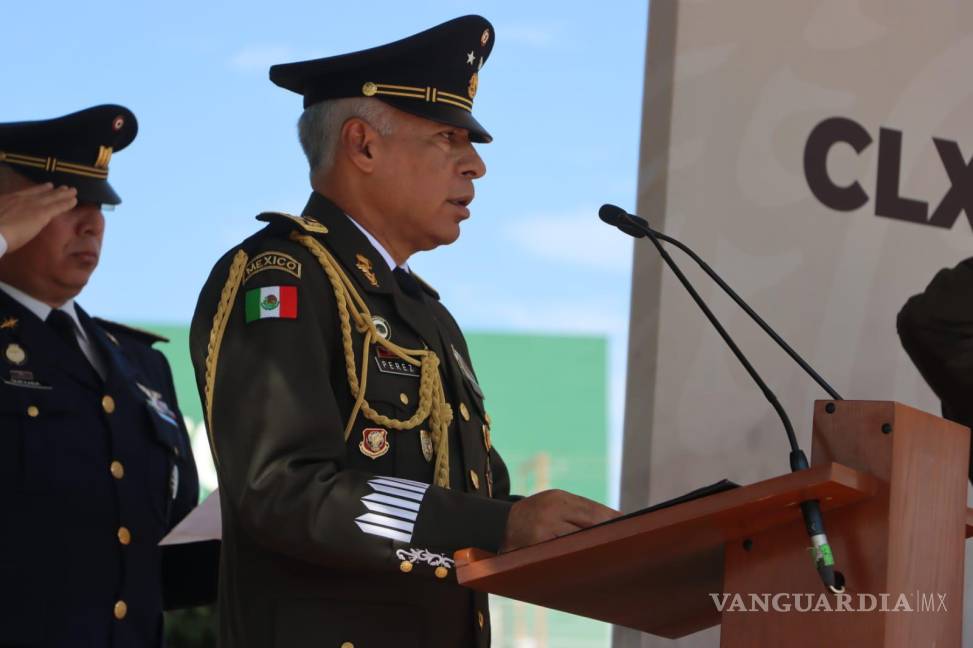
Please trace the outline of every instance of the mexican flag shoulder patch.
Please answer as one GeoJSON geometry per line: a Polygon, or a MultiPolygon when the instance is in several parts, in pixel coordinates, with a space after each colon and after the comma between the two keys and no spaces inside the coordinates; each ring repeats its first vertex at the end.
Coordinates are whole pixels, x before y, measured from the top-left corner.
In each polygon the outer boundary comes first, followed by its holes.
{"type": "Polygon", "coordinates": [[[246,323],[261,319],[277,318],[288,319],[296,319],[298,305],[297,286],[269,286],[248,290],[245,295],[245,305],[246,323]]]}

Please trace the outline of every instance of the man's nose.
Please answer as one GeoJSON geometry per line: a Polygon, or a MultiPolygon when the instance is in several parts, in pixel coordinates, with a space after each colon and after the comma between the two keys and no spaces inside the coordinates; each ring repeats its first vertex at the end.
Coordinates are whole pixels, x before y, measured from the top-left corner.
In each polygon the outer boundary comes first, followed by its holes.
{"type": "Polygon", "coordinates": [[[80,212],[78,222],[78,230],[79,235],[100,236],[104,233],[105,221],[100,205],[92,204],[84,204],[76,208],[80,212]]]}
{"type": "Polygon", "coordinates": [[[464,157],[461,164],[461,173],[465,176],[471,179],[477,179],[485,175],[486,171],[486,165],[472,144],[470,144],[467,153],[464,157]]]}

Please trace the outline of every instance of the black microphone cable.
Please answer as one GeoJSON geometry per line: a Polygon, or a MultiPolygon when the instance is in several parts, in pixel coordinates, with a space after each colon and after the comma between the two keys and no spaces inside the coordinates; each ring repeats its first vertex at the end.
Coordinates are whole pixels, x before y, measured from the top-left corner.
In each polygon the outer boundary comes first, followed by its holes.
{"type": "Polygon", "coordinates": [[[669,243],[681,250],[695,262],[754,322],[758,324],[771,339],[783,350],[834,400],[843,400],[842,396],[814,369],[757,313],[700,257],[689,247],[677,239],[671,237],[651,227],[646,220],[638,216],[626,213],[619,208],[609,205],[603,206],[617,209],[624,214],[635,227],[618,228],[637,238],[645,237],[649,231],[661,241],[669,243]]]}
{"type": "MultiPolygon", "coordinates": [[[[636,238],[648,237],[666,264],[673,272],[772,406],[781,420],[791,448],[790,457],[790,467],[793,472],[809,468],[809,464],[797,441],[791,421],[776,396],[763,380],[660,242],[661,237],[640,217],[629,214],[617,206],[606,204],[599,209],[599,217],[605,222],[636,238]]],[[[823,584],[836,594],[844,591],[844,579],[841,573],[835,570],[833,554],[827,538],[818,500],[806,500],[800,505],[807,533],[811,540],[815,565],[823,584]]],[[[741,307],[743,300],[711,270],[707,272],[741,307]]],[[[761,324],[765,331],[770,328],[748,305],[745,310],[761,324]]],[[[772,337],[795,357],[800,357],[774,332],[772,337]]],[[[693,252],[689,255],[698,261],[705,270],[709,267],[693,252]]],[[[826,390],[838,399],[836,392],[828,386],[826,390]]],[[[688,251],[682,244],[676,244],[679,248],[688,251]]],[[[803,368],[806,364],[802,358],[799,362],[803,368]]],[[[811,372],[813,378],[818,374],[808,367],[811,372]]],[[[670,242],[676,243],[674,239],[664,237],[670,242]]],[[[821,378],[819,384],[828,384],[821,378]]]]}

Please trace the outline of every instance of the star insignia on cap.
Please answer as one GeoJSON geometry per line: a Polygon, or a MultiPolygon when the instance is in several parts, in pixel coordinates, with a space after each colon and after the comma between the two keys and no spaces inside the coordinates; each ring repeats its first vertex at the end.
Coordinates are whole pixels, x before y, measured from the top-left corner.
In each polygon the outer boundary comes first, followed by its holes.
{"type": "Polygon", "coordinates": [[[472,65],[473,65],[476,59],[475,53],[471,50],[466,56],[467,56],[467,64],[472,65]]]}

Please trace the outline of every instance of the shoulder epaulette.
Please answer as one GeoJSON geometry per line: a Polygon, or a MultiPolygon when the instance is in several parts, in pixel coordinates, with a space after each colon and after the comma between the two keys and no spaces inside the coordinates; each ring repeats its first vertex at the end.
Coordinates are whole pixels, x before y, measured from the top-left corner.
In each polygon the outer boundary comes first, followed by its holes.
{"type": "Polygon", "coordinates": [[[132,336],[150,346],[157,342],[162,342],[169,343],[170,339],[152,332],[111,321],[95,317],[92,319],[109,332],[132,336]]]}
{"type": "Polygon", "coordinates": [[[291,226],[296,225],[305,231],[313,233],[328,233],[328,228],[316,220],[302,216],[296,216],[281,212],[263,212],[256,217],[257,220],[270,223],[289,223],[291,226]]]}
{"type": "Polygon", "coordinates": [[[437,300],[439,300],[440,296],[438,292],[431,286],[419,276],[416,273],[412,272],[413,277],[424,291],[437,300]]]}

